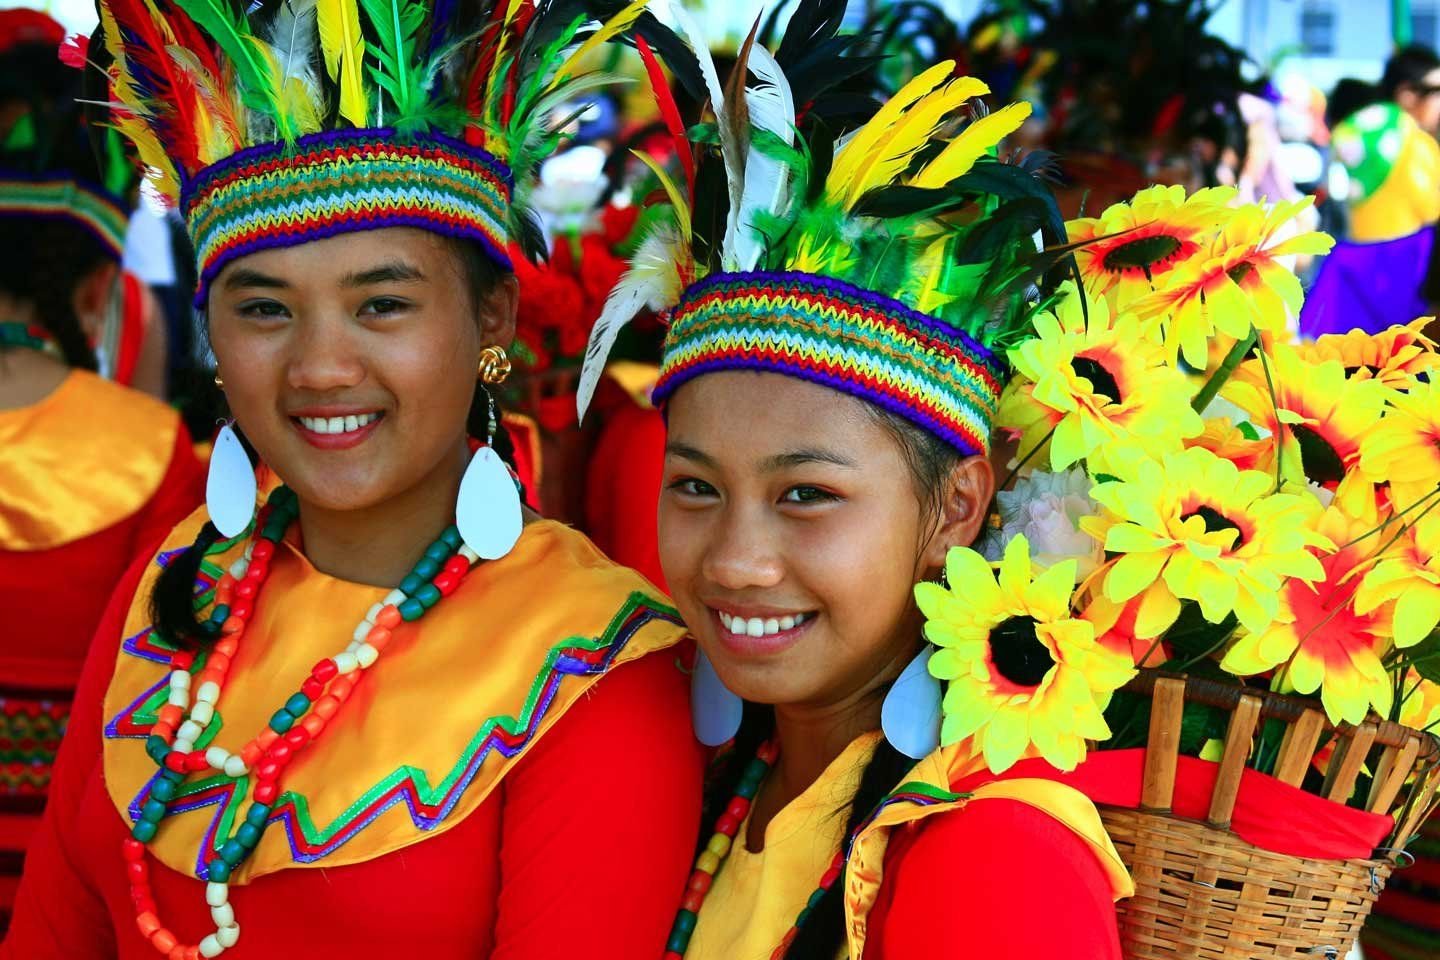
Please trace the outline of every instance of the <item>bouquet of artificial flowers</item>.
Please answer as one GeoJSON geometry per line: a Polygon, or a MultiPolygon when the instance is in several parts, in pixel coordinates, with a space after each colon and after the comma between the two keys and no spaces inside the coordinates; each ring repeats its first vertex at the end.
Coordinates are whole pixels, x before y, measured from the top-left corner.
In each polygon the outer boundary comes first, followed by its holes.
{"type": "MultiPolygon", "coordinates": [[[[916,590],[935,652],[930,671],[946,682],[942,741],[969,741],[996,774],[1034,756],[1065,772],[1092,767],[1110,751],[1139,753],[1135,810],[1106,819],[1113,833],[1130,831],[1137,809],[1158,807],[1174,818],[1188,776],[1205,796],[1189,818],[1227,829],[1237,804],[1269,797],[1269,815],[1355,826],[1357,837],[1380,828],[1398,848],[1435,800],[1440,683],[1440,355],[1419,322],[1371,336],[1358,332],[1297,344],[1289,331],[1304,294],[1290,264],[1296,256],[1324,253],[1332,241],[1293,226],[1306,202],[1235,207],[1233,191],[1153,187],[1102,214],[1068,224],[1079,274],[1030,338],[1009,350],[1013,371],[996,420],[1013,442],[991,532],[976,549],[951,552],[947,587],[924,583],[916,590]],[[1349,815],[1383,817],[1383,825],[1344,821],[1349,815]],[[1297,794],[1266,793],[1276,778],[1297,794]]],[[[1234,911],[1258,900],[1246,883],[1277,884],[1254,859],[1268,843],[1244,844],[1229,903],[1217,898],[1214,870],[1185,860],[1193,885],[1176,887],[1176,871],[1136,853],[1143,846],[1187,846],[1170,822],[1165,838],[1128,836],[1142,901],[1150,896],[1143,928],[1125,933],[1131,956],[1204,955],[1218,937],[1246,952],[1213,956],[1289,956],[1319,946],[1298,920],[1307,897],[1336,914],[1334,902],[1360,898],[1335,937],[1353,936],[1375,892],[1326,881],[1331,898],[1289,888],[1244,928],[1234,911]],[[1289,934],[1257,935],[1269,920],[1289,934]],[[1156,937],[1167,924],[1188,934],[1156,937]]],[[[1269,845],[1275,875],[1294,874],[1294,863],[1367,858],[1377,841],[1332,857],[1323,849],[1286,850],[1284,840],[1269,845]]],[[[1189,842],[1217,858],[1220,840],[1200,832],[1189,842]]]]}

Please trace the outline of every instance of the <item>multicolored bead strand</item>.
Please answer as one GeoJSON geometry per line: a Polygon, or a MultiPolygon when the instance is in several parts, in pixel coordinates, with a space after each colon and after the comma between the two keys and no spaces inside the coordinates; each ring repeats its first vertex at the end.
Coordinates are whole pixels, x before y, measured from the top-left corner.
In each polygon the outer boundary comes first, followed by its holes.
{"type": "Polygon", "coordinates": [[[0,321],[0,348],[20,347],[46,353],[58,358],[62,357],[62,352],[53,335],[46,329],[38,325],[15,321],[0,321]]]}
{"type": "MultiPolygon", "coordinates": [[[[742,774],[734,795],[715,825],[714,832],[696,861],[668,940],[663,960],[683,960],[698,921],[698,914],[720,868],[730,852],[740,827],[745,822],[758,789],[778,756],[778,746],[773,740],[762,744],[742,774]]],[[[810,914],[842,874],[848,848],[848,842],[835,857],[791,928],[771,955],[770,960],[782,960],[810,914]]]]}
{"type": "Polygon", "coordinates": [[[464,545],[455,526],[447,528],[395,590],[369,610],[354,631],[346,649],[317,663],[301,686],[272,716],[266,728],[234,754],[214,745],[198,749],[212,721],[232,661],[268,573],[275,550],[299,511],[293,492],[278,487],[258,516],[254,539],[216,586],[214,608],[202,628],[216,637],[197,676],[192,680],[195,654],[181,650],[172,655],[169,694],[145,747],[160,769],[130,836],[122,844],[139,931],[168,960],[196,960],[216,956],[239,941],[239,927],[228,897],[228,879],[260,843],[279,793],[280,776],[298,753],[319,736],[390,641],[395,627],[418,619],[457,588],[479,557],[464,545]],[[216,930],[194,945],[183,945],[160,921],[145,859],[145,845],[152,841],[187,775],[212,770],[233,778],[254,775],[253,799],[238,827],[200,871],[216,930]]]}

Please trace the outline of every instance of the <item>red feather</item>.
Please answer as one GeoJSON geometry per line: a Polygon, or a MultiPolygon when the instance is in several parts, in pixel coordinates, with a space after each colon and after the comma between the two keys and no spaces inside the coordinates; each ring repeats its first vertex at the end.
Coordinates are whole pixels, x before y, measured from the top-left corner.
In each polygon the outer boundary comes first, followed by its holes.
{"type": "Polygon", "coordinates": [[[498,0],[491,8],[490,20],[480,32],[476,42],[480,52],[465,86],[464,102],[466,111],[472,122],[466,131],[467,143],[479,146],[483,137],[483,132],[479,122],[482,115],[485,95],[484,84],[489,75],[495,60],[499,30],[502,23],[506,4],[503,0],[498,0]]]}
{"type": "MultiPolygon", "coordinates": [[[[140,0],[109,0],[109,6],[118,24],[124,29],[133,32],[140,42],[126,42],[127,57],[134,65],[144,69],[158,86],[148,91],[152,109],[164,109],[172,118],[174,128],[163,138],[168,148],[184,168],[192,171],[200,165],[195,134],[195,106],[199,98],[195,85],[177,66],[165,49],[165,37],[150,9],[140,0]]],[[[210,56],[208,47],[202,39],[197,54],[203,58],[210,56]]]]}
{"type": "MultiPolygon", "coordinates": [[[[522,41],[535,15],[533,0],[525,0],[518,9],[511,25],[512,33],[509,46],[518,52],[522,41]]],[[[502,124],[508,127],[513,114],[515,99],[520,79],[520,71],[517,63],[512,66],[505,79],[505,89],[501,107],[500,119],[502,124]]]]}
{"type": "Polygon", "coordinates": [[[673,141],[675,150],[682,165],[687,183],[688,197],[693,203],[695,190],[695,163],[691,145],[687,137],[684,123],[658,60],[643,37],[637,34],[635,39],[638,51],[646,69],[661,115],[673,141]]]}

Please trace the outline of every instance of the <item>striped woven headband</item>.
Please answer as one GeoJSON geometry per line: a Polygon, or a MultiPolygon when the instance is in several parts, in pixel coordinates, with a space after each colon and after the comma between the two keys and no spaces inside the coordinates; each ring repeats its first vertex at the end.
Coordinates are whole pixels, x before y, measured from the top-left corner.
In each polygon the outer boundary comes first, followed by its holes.
{"type": "Polygon", "coordinates": [[[120,259],[129,218],[119,201],[104,190],[58,175],[29,176],[11,171],[0,171],[0,216],[33,217],[68,220],[77,223],[93,235],[116,260],[120,259]]]}
{"type": "Polygon", "coordinates": [[[834,279],[806,273],[750,273],[714,274],[688,288],[672,315],[654,401],[662,405],[681,385],[702,374],[730,369],[778,372],[829,387],[876,404],[933,433],[969,456],[988,451],[990,430],[1004,378],[1003,366],[989,350],[966,334],[889,297],[834,279]]]}
{"type": "Polygon", "coordinates": [[[181,201],[198,260],[200,281],[195,304],[203,308],[209,285],[228,262],[256,251],[293,246],[343,233],[400,226],[416,227],[447,236],[476,240],[503,270],[512,268],[507,250],[511,179],[508,167],[486,151],[432,132],[419,139],[399,142],[393,129],[329,131],[300,138],[292,145],[274,143],[245,149],[199,172],[184,184],[181,201]]]}

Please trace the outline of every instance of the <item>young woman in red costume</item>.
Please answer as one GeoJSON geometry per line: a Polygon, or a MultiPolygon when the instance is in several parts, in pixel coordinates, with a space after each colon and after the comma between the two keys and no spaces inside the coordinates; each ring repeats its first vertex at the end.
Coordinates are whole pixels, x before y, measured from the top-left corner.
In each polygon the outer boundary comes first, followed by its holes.
{"type": "Polygon", "coordinates": [[[0,259],[0,587],[0,606],[10,627],[0,639],[0,933],[5,928],[29,837],[37,825],[83,660],[111,590],[138,551],[156,542],[200,501],[202,472],[191,451],[190,437],[175,411],[145,395],[100,377],[87,330],[98,326],[117,273],[126,219],[119,200],[106,191],[76,106],[80,74],[58,61],[61,26],[37,10],[0,11],[0,233],[6,253],[0,259]]]}
{"type": "MultiPolygon", "coordinates": [[[[940,744],[942,698],[915,586],[941,577],[952,549],[973,543],[985,525],[995,484],[988,439],[1004,376],[1002,354],[1054,300],[1031,289],[1052,259],[1037,254],[1037,233],[1054,246],[1064,228],[1047,188],[1023,169],[985,156],[1026,118],[1026,104],[986,113],[966,109],[986,88],[941,62],[855,124],[826,123],[824,86],[845,71],[847,40],[832,37],[840,6],[805,2],[774,55],[754,41],[742,46],[736,77],[721,85],[695,27],[678,6],[672,13],[708,75],[720,149],[701,156],[725,169],[695,176],[688,202],[678,184],[619,287],[630,302],[669,309],[669,329],[655,398],[669,424],[658,522],[660,558],[670,588],[700,647],[691,693],[696,733],[708,745],[726,745],[709,788],[698,856],[663,955],[667,960],[989,958],[1120,958],[1114,900],[1131,892],[1130,881],[1089,799],[1044,773],[1008,780],[990,775],[972,739],[940,744]]],[[[1019,692],[1033,688],[1055,662],[1023,610],[991,632],[991,665],[1019,692]]],[[[630,312],[617,306],[596,324],[591,363],[630,312]]],[[[964,604],[966,582],[951,585],[964,604]]]]}
{"type": "Polygon", "coordinates": [[[451,24],[443,5],[292,2],[233,17],[224,5],[107,2],[102,9],[116,97],[135,109],[124,129],[181,203],[199,255],[202,305],[234,422],[217,439],[205,505],[127,572],[98,632],[56,775],[52,802],[28,865],[3,958],[372,957],[399,953],[430,958],[630,958],[659,954],[698,822],[701,753],[683,722],[685,683],[668,649],[685,635],[677,615],[638,575],[610,563],[576,532],[522,510],[516,483],[490,444],[495,432],[484,386],[504,379],[516,301],[509,240],[528,241],[522,201],[530,171],[554,142],[546,113],[596,81],[561,53],[583,36],[591,49],[612,33],[571,8],[495,4],[479,23],[451,24]],[[183,75],[153,60],[158,32],[174,37],[183,75]],[[233,75],[241,90],[221,97],[191,97],[233,75]],[[237,426],[264,463],[257,486],[237,426]]]}

